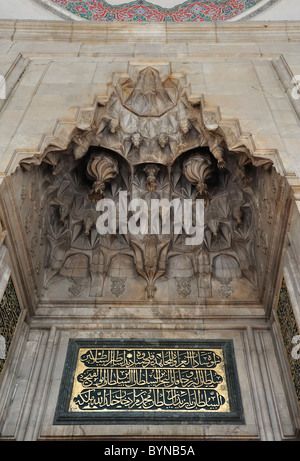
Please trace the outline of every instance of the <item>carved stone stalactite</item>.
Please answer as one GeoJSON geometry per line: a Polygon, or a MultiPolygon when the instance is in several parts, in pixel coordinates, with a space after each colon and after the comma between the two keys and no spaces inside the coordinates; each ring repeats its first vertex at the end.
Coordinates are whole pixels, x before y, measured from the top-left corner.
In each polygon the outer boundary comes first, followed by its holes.
{"type": "Polygon", "coordinates": [[[211,162],[208,158],[197,155],[190,157],[190,158],[184,162],[183,169],[185,175],[188,180],[189,181],[196,186],[196,197],[203,198],[208,196],[208,187],[206,182],[213,174],[214,170],[211,162]]]}
{"type": "Polygon", "coordinates": [[[87,165],[87,176],[93,180],[93,185],[89,197],[92,202],[96,202],[104,197],[105,186],[108,181],[112,179],[117,175],[119,171],[118,166],[116,160],[107,155],[103,154],[96,154],[91,157],[87,165]]]}
{"type": "Polygon", "coordinates": [[[157,236],[153,235],[146,235],[141,243],[136,240],[132,240],[132,246],[134,250],[136,266],[137,272],[146,280],[147,284],[146,291],[148,299],[153,299],[155,290],[155,281],[164,274],[165,270],[166,270],[167,254],[170,242],[159,242],[157,236]]]}
{"type": "Polygon", "coordinates": [[[156,180],[156,176],[159,171],[159,167],[155,165],[146,165],[143,170],[146,173],[147,177],[147,182],[146,187],[148,191],[155,191],[157,187],[156,180]]]}

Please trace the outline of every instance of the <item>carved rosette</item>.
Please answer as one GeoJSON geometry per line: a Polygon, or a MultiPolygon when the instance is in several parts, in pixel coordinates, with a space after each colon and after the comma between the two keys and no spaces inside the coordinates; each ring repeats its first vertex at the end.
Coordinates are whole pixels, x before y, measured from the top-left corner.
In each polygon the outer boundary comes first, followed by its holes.
{"type": "Polygon", "coordinates": [[[196,186],[196,197],[204,197],[208,195],[207,186],[206,181],[212,176],[214,171],[213,166],[209,159],[199,156],[193,156],[184,162],[183,169],[184,174],[188,181],[196,186]]]}
{"type": "Polygon", "coordinates": [[[89,197],[92,202],[96,202],[104,197],[104,192],[106,183],[112,179],[118,174],[119,170],[117,161],[108,155],[106,154],[97,154],[92,157],[89,161],[87,167],[87,174],[90,179],[94,180],[91,192],[89,195],[89,197]]]}

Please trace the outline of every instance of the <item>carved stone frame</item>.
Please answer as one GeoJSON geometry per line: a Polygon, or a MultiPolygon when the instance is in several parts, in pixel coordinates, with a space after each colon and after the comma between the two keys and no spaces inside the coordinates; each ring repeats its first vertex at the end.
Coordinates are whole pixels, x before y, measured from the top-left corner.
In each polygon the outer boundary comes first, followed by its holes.
{"type": "Polygon", "coordinates": [[[70,339],[67,352],[58,398],[53,424],[60,425],[124,424],[193,424],[222,424],[245,425],[244,415],[236,365],[233,340],[139,340],[117,339],[112,340],[100,339],[70,339]],[[172,414],[163,411],[155,414],[146,411],[132,412],[112,412],[106,411],[102,414],[85,411],[75,412],[69,412],[69,407],[79,349],[83,347],[119,347],[127,348],[134,347],[145,348],[149,347],[170,348],[184,348],[188,349],[199,348],[222,348],[224,360],[230,412],[217,412],[209,411],[203,412],[173,411],[172,414]]]}

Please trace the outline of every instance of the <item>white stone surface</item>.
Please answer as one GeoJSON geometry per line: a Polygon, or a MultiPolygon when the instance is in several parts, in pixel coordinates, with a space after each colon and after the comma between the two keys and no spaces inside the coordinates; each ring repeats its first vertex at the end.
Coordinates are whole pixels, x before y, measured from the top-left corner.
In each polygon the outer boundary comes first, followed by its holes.
{"type": "Polygon", "coordinates": [[[61,20],[57,15],[53,14],[37,4],[37,3],[31,0],[11,0],[7,1],[0,1],[0,19],[8,19],[41,20],[61,20]]]}
{"type": "MultiPolygon", "coordinates": [[[[251,21],[285,21],[287,20],[292,21],[296,21],[300,19],[300,6],[299,1],[295,0],[281,0],[275,4],[265,11],[263,11],[256,16],[251,19],[251,21]]],[[[239,17],[242,19],[242,16],[239,17]]]]}

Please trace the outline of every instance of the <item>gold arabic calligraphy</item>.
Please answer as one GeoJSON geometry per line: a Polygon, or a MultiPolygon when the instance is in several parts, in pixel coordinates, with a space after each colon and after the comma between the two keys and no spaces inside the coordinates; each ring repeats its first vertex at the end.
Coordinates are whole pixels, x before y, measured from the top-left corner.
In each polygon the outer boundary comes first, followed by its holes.
{"type": "Polygon", "coordinates": [[[93,349],[81,349],[79,353],[70,407],[70,411],[132,410],[189,411],[229,411],[228,397],[222,350],[186,349],[132,349],[97,348],[93,349]]]}
{"type": "Polygon", "coordinates": [[[195,368],[201,367],[210,368],[214,367],[221,362],[221,357],[211,350],[158,350],[152,349],[148,350],[138,349],[102,349],[90,349],[85,353],[81,355],[81,361],[88,367],[136,367],[167,368],[165,367],[188,368],[190,367],[195,368]]]}

